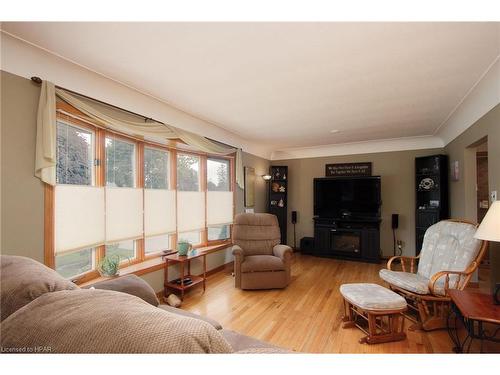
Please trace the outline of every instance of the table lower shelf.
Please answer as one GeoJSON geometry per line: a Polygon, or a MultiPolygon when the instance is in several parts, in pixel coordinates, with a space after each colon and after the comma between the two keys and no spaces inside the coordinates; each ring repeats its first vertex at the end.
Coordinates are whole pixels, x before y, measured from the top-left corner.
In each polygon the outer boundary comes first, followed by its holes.
{"type": "Polygon", "coordinates": [[[194,275],[185,275],[184,278],[190,278],[192,281],[192,283],[186,285],[186,284],[183,285],[171,282],[165,283],[164,286],[166,288],[170,288],[178,290],[186,290],[194,286],[204,282],[205,279],[203,277],[194,275]]]}

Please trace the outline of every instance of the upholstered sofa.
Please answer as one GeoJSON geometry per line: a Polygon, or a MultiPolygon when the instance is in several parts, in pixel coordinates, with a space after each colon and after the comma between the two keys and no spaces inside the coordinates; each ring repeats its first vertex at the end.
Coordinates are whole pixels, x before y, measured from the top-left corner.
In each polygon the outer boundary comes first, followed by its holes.
{"type": "Polygon", "coordinates": [[[60,353],[268,353],[282,353],[286,351],[274,346],[223,328],[217,321],[159,303],[153,289],[139,277],[131,275],[96,283],[92,288],[84,289],[58,275],[55,271],[31,259],[25,257],[2,255],[0,271],[1,283],[1,320],[0,331],[2,352],[29,353],[43,352],[60,353]]]}
{"type": "Polygon", "coordinates": [[[243,289],[261,289],[284,288],[290,283],[292,250],[289,246],[280,244],[280,229],[276,215],[260,213],[259,214],[245,213],[236,215],[233,227],[233,244],[235,287],[243,289]]]}

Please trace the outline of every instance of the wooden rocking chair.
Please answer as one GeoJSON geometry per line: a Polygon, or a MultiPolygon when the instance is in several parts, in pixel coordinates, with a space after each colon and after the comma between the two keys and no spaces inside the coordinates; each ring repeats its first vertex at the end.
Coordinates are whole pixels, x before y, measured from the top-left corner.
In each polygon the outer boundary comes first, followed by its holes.
{"type": "Polygon", "coordinates": [[[379,276],[389,284],[390,288],[402,296],[407,300],[409,309],[405,316],[415,323],[410,329],[421,329],[428,331],[446,327],[450,304],[448,289],[454,289],[463,290],[478,267],[484,255],[488,245],[487,241],[478,240],[473,238],[478,225],[470,222],[458,220],[444,220],[432,226],[427,229],[420,254],[416,257],[398,256],[390,258],[387,264],[387,269],[380,270],[379,276]],[[398,260],[401,265],[400,270],[395,270],[398,260]]]}

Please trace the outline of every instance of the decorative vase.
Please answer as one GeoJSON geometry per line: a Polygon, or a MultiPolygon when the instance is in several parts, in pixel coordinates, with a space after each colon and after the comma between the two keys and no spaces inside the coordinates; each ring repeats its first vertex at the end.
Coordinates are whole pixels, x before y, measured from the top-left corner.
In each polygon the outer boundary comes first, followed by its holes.
{"type": "Polygon", "coordinates": [[[188,242],[179,241],[177,245],[178,254],[181,256],[186,256],[191,249],[192,249],[192,245],[188,242]]]}

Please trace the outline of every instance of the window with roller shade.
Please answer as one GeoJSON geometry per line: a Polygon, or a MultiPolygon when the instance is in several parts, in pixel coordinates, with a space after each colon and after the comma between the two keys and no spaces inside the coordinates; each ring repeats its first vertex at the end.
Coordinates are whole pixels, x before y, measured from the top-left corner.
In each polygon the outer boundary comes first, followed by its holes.
{"type": "Polygon", "coordinates": [[[178,240],[185,240],[196,246],[206,246],[215,241],[223,242],[230,238],[232,218],[233,157],[216,157],[194,153],[136,139],[128,135],[112,133],[93,125],[90,119],[83,121],[58,111],[57,116],[57,145],[56,186],[45,192],[53,196],[53,244],[51,265],[63,276],[71,279],[88,280],[98,276],[96,266],[104,255],[118,255],[123,261],[121,267],[126,267],[130,259],[134,264],[158,256],[161,251],[174,248],[178,240]]]}
{"type": "Polygon", "coordinates": [[[172,235],[176,230],[176,191],[171,189],[169,176],[170,174],[170,155],[169,151],[161,148],[149,147],[144,147],[144,196],[145,254],[148,255],[171,248],[172,235]]]}
{"type": "Polygon", "coordinates": [[[79,232],[79,226],[83,225],[82,216],[93,217],[89,209],[99,209],[99,207],[82,207],[83,202],[80,198],[95,196],[99,195],[94,187],[94,168],[95,132],[86,128],[70,124],[62,121],[58,121],[56,139],[57,144],[56,151],[57,164],[56,169],[56,178],[57,184],[61,185],[57,190],[60,199],[56,200],[56,209],[60,214],[55,223],[55,231],[59,236],[56,241],[54,265],[57,271],[65,277],[73,277],[92,270],[95,264],[95,248],[86,246],[90,242],[99,243],[103,238],[103,233],[99,233],[99,228],[92,228],[88,231],[79,232]]]}
{"type": "Polygon", "coordinates": [[[182,240],[187,241],[194,245],[201,243],[201,232],[205,227],[205,193],[200,190],[201,180],[200,171],[201,163],[200,156],[191,154],[179,153],[177,156],[177,222],[178,240],[182,240]]]}
{"type": "Polygon", "coordinates": [[[231,190],[231,178],[230,163],[228,159],[213,158],[209,157],[207,160],[207,216],[207,230],[208,241],[224,240],[230,238],[230,225],[233,219],[233,194],[231,190]]]}

